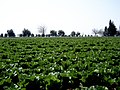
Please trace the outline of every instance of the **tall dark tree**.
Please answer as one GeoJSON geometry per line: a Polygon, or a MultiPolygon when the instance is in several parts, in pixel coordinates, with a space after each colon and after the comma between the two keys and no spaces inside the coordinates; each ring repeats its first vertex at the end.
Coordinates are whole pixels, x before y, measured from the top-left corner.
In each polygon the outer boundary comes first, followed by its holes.
{"type": "Polygon", "coordinates": [[[110,19],[109,23],[109,27],[107,27],[109,28],[105,27],[104,36],[112,36],[116,35],[117,31],[116,27],[112,21],[110,19]]]}
{"type": "Polygon", "coordinates": [[[31,33],[29,30],[24,28],[24,30],[22,32],[24,37],[27,37],[25,36],[30,37],[31,33]]]}
{"type": "Polygon", "coordinates": [[[71,34],[72,37],[75,37],[76,33],[75,31],[72,31],[71,34]]]}
{"type": "Polygon", "coordinates": [[[57,36],[57,31],[53,30],[51,30],[50,33],[51,36],[57,36]]]}
{"type": "Polygon", "coordinates": [[[58,33],[59,36],[65,36],[65,32],[63,30],[59,30],[58,33]]]}
{"type": "Polygon", "coordinates": [[[104,36],[108,36],[108,29],[106,25],[103,33],[104,36]]]}
{"type": "Polygon", "coordinates": [[[7,33],[9,37],[15,37],[15,34],[13,30],[11,29],[6,31],[8,32],[7,33]]]}
{"type": "Polygon", "coordinates": [[[112,21],[110,19],[109,24],[108,32],[109,36],[114,36],[115,35],[117,30],[116,27],[112,21]]]}

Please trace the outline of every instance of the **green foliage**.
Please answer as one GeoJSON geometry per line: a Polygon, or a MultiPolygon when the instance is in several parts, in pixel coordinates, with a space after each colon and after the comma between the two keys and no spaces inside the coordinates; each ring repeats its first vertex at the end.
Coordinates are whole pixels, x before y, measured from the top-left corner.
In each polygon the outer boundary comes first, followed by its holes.
{"type": "Polygon", "coordinates": [[[119,90],[120,88],[120,58],[119,60],[120,54],[120,42],[119,38],[115,37],[113,38],[99,37],[93,38],[95,37],[91,38],[13,38],[8,38],[0,39],[0,90],[68,90],[66,89],[73,90],[115,90],[113,89],[119,90]]]}

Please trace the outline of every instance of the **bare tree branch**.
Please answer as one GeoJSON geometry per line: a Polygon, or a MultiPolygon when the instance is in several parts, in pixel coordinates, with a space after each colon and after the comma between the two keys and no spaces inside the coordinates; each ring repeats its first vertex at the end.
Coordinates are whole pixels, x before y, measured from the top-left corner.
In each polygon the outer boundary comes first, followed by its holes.
{"type": "Polygon", "coordinates": [[[47,30],[46,26],[39,26],[38,31],[40,33],[42,33],[42,35],[45,35],[46,30],[47,30]]]}
{"type": "Polygon", "coordinates": [[[96,35],[95,36],[98,34],[98,30],[94,28],[93,30],[92,28],[92,32],[96,35]]]}

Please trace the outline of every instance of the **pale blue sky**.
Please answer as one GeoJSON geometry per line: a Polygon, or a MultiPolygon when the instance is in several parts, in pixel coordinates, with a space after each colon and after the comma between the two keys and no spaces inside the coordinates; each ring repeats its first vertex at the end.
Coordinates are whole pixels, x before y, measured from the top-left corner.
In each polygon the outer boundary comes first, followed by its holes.
{"type": "Polygon", "coordinates": [[[13,29],[15,33],[21,33],[24,28],[28,29],[33,33],[38,33],[38,29],[37,28],[41,25],[45,25],[47,28],[47,32],[45,33],[49,33],[50,30],[56,30],[56,31],[60,30],[64,30],[66,34],[70,34],[73,30],[77,32],[78,31],[82,34],[92,34],[92,30],[93,28],[100,29],[104,29],[105,25],[109,26],[108,25],[108,23],[110,19],[114,22],[117,28],[119,28],[120,24],[120,10],[119,12],[120,6],[120,0],[0,0],[0,33],[5,33],[7,30],[12,29],[13,29]]]}

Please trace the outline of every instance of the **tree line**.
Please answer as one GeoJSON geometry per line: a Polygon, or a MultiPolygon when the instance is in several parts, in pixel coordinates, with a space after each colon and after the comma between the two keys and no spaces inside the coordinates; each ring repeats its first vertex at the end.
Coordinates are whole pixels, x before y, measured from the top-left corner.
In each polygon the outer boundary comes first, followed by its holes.
{"type": "Polygon", "coordinates": [[[113,21],[110,20],[109,22],[109,26],[107,27],[106,25],[103,31],[101,28],[100,30],[94,29],[92,30],[95,35],[96,37],[96,35],[107,36],[120,36],[120,27],[118,31],[113,21]]]}
{"type": "MultiPolygon", "coordinates": [[[[33,32],[32,34],[30,30],[24,28],[24,29],[20,35],[19,33],[19,37],[58,37],[56,36],[61,37],[67,36],[66,34],[65,36],[65,32],[63,30],[59,30],[58,32],[54,30],[52,30],[51,29],[50,34],[45,34],[46,30],[46,27],[45,26],[41,26],[37,29],[39,29],[38,32],[42,34],[38,34],[34,35],[33,32]]],[[[109,22],[109,26],[107,27],[106,25],[103,31],[101,28],[100,30],[94,29],[92,31],[95,35],[96,37],[99,33],[99,35],[104,36],[120,36],[120,30],[117,30],[117,29],[113,21],[110,20],[109,22]]],[[[1,33],[0,37],[16,37],[16,35],[13,30],[14,29],[7,30],[7,33],[3,34],[1,33]]],[[[72,31],[70,35],[68,35],[70,37],[78,37],[83,36],[79,33],[81,32],[78,32],[72,31]]],[[[88,35],[88,37],[91,36],[93,35],[88,35]]],[[[85,37],[87,36],[86,34],[85,37]]]]}
{"type": "MultiPolygon", "coordinates": [[[[58,37],[56,36],[60,37],[64,37],[67,36],[66,34],[65,36],[65,32],[63,30],[59,30],[58,32],[54,30],[52,30],[51,29],[50,34],[45,34],[46,30],[46,27],[44,26],[39,26],[41,27],[37,29],[39,29],[38,32],[42,34],[36,34],[36,35],[30,32],[32,31],[29,30],[24,28],[24,29],[21,34],[17,35],[20,37],[58,37]]],[[[16,37],[16,35],[13,30],[14,29],[7,30],[7,33],[3,34],[3,32],[0,36],[1,37],[16,37]]],[[[78,31],[77,33],[74,31],[72,31],[70,35],[68,35],[68,36],[75,37],[79,37],[80,35],[80,34],[78,31]]]]}
{"type": "MultiPolygon", "coordinates": [[[[57,34],[57,31],[53,30],[50,31],[50,34],[45,34],[44,31],[39,31],[43,33],[41,34],[35,34],[31,33],[31,31],[27,29],[24,28],[24,29],[21,34],[18,35],[18,37],[63,37],[67,36],[66,34],[65,36],[65,32],[63,30],[59,30],[57,34]]],[[[1,37],[16,37],[16,35],[13,30],[14,29],[7,30],[7,33],[3,34],[2,32],[0,36],[1,37]]],[[[79,37],[80,35],[80,34],[78,31],[77,33],[74,31],[72,31],[70,35],[68,35],[70,37],[79,37]]]]}

